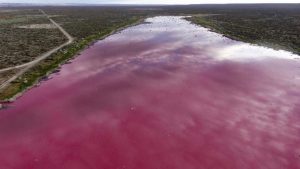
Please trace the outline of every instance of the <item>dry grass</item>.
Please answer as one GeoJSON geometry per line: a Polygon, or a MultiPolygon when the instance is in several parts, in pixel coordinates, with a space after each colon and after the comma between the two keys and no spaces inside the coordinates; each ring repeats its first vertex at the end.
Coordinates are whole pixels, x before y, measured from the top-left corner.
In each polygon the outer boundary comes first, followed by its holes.
{"type": "Polygon", "coordinates": [[[67,40],[63,34],[50,22],[48,18],[41,14],[41,12],[37,9],[22,9],[18,10],[7,10],[4,13],[1,9],[0,16],[0,69],[14,66],[23,64],[31,61],[35,59],[40,55],[50,50],[63,43],[67,40]]]}
{"type": "Polygon", "coordinates": [[[51,24],[28,24],[30,25],[26,25],[16,26],[16,28],[29,29],[56,29],[57,27],[55,25],[51,24]]]}
{"type": "Polygon", "coordinates": [[[11,77],[17,73],[20,69],[15,69],[13,70],[12,70],[0,73],[0,84],[4,83],[6,81],[11,77]]]}

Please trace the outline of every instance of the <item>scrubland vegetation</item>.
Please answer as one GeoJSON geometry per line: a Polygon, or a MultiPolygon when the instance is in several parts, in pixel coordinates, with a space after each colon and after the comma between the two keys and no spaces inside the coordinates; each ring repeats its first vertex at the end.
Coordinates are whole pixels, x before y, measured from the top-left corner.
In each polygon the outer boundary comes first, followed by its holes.
{"type": "Polygon", "coordinates": [[[149,16],[162,15],[190,15],[194,16],[188,19],[192,22],[210,28],[214,31],[219,32],[230,38],[272,47],[278,49],[284,49],[300,54],[300,5],[295,4],[289,5],[281,4],[273,5],[201,5],[179,6],[124,6],[106,7],[102,6],[70,7],[30,7],[0,8],[0,68],[8,67],[31,61],[40,54],[58,45],[63,43],[66,39],[58,29],[24,29],[18,28],[18,26],[32,24],[50,24],[49,20],[38,11],[42,9],[64,28],[70,34],[75,38],[75,42],[59,51],[36,66],[15,81],[6,89],[0,92],[0,99],[6,99],[11,97],[36,83],[39,79],[55,69],[62,63],[71,58],[94,41],[102,38],[118,29],[138,22],[149,16]],[[198,15],[196,14],[215,14],[213,15],[198,15]]]}
{"type": "Polygon", "coordinates": [[[23,64],[33,60],[38,56],[43,53],[63,43],[66,39],[61,32],[57,29],[39,29],[21,28],[19,27],[35,24],[50,24],[49,20],[37,10],[26,9],[0,10],[0,69],[17,65],[23,64]]]}
{"type": "MultiPolygon", "coordinates": [[[[65,28],[75,39],[74,43],[62,49],[56,53],[46,59],[26,73],[21,77],[16,80],[9,86],[4,90],[0,91],[0,99],[4,100],[10,98],[16,94],[24,90],[35,83],[42,77],[46,75],[53,70],[58,67],[62,63],[73,57],[78,52],[83,49],[95,40],[100,39],[113,32],[121,28],[138,22],[142,20],[146,16],[141,14],[131,13],[126,9],[116,9],[104,8],[103,10],[98,8],[72,7],[56,8],[44,7],[43,9],[48,15],[53,15],[51,18],[58,22],[61,26],[65,28]]],[[[34,10],[38,11],[38,7],[34,10]]]]}
{"type": "Polygon", "coordinates": [[[276,49],[281,49],[290,51],[300,55],[300,5],[296,5],[284,6],[273,6],[267,7],[261,6],[260,8],[256,8],[250,5],[247,9],[242,7],[238,8],[234,6],[228,7],[228,9],[220,10],[215,10],[218,15],[196,16],[188,19],[192,22],[207,27],[216,32],[223,34],[228,37],[232,39],[243,41],[264,46],[270,47],[276,49]]]}

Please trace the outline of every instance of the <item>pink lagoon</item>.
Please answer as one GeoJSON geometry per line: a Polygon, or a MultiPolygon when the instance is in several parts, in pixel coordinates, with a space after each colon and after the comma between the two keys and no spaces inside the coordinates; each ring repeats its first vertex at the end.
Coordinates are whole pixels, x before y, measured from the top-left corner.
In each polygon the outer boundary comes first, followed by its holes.
{"type": "Polygon", "coordinates": [[[285,51],[278,51],[228,39],[201,27],[192,24],[180,17],[164,16],[146,19],[146,23],[128,28],[103,40],[99,41],[84,51],[69,64],[62,66],[60,72],[50,75],[49,80],[43,81],[41,85],[30,90],[4,110],[0,110],[0,169],[215,169],[219,168],[228,169],[238,168],[249,169],[300,169],[300,63],[299,56],[285,51]]]}

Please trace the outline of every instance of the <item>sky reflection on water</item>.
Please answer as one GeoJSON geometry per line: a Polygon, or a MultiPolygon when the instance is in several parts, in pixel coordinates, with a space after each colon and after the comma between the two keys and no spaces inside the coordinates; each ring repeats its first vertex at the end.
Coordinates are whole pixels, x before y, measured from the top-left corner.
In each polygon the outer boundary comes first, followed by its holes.
{"type": "Polygon", "coordinates": [[[186,169],[207,168],[242,169],[264,168],[280,169],[284,168],[293,169],[300,168],[300,78],[299,56],[283,51],[278,51],[231,40],[192,24],[178,17],[166,17],[147,18],[150,23],[132,27],[96,43],[69,64],[63,66],[59,73],[51,75],[52,79],[42,83],[42,85],[27,92],[7,109],[0,111],[0,168],[25,169],[41,168],[46,169],[60,168],[77,169],[95,168],[164,169],[170,168],[186,169]]]}

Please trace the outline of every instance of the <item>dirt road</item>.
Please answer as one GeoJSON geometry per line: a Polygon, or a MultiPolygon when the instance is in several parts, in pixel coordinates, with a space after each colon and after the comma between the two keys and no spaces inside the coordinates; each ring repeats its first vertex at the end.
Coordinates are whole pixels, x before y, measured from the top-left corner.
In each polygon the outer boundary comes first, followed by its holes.
{"type": "Polygon", "coordinates": [[[9,79],[0,85],[0,90],[1,90],[9,85],[9,83],[10,83],[19,77],[42,60],[43,60],[48,57],[52,54],[56,52],[60,49],[70,44],[74,41],[74,38],[67,32],[57,23],[52,19],[42,10],[40,10],[41,13],[47,17],[50,21],[52,23],[68,38],[68,41],[57,47],[47,52],[42,54],[34,60],[30,62],[20,65],[3,69],[0,70],[0,73],[3,72],[15,69],[23,68],[25,69],[23,69],[9,79]]]}

